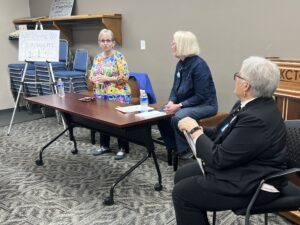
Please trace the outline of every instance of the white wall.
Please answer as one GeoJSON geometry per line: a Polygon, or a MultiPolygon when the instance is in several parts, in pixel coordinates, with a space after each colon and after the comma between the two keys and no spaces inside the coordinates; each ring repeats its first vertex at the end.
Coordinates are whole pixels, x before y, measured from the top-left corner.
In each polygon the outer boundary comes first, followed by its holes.
{"type": "Polygon", "coordinates": [[[2,0],[0,10],[0,41],[1,45],[0,52],[0,81],[1,79],[0,86],[0,110],[14,107],[14,101],[12,95],[10,91],[10,86],[8,70],[8,64],[17,62],[18,54],[18,41],[12,41],[8,40],[8,34],[16,29],[12,21],[17,18],[28,17],[30,16],[29,4],[29,0],[2,0]]]}
{"type": "MultiPolygon", "coordinates": [[[[122,13],[122,25],[123,45],[117,48],[125,54],[131,71],[141,71],[148,72],[159,101],[166,101],[171,88],[176,61],[171,53],[170,46],[172,35],[176,30],[191,30],[197,35],[202,50],[201,54],[208,63],[211,69],[217,90],[220,111],[228,111],[232,104],[236,99],[233,93],[233,73],[239,70],[242,60],[251,55],[270,56],[278,56],[286,58],[300,58],[300,22],[299,18],[300,0],[228,0],[224,1],[216,0],[161,0],[154,0],[150,1],[142,0],[76,0],[74,14],[95,14],[122,13]],[[139,40],[146,40],[147,51],[139,50],[139,40]]],[[[75,48],[87,48],[92,57],[100,50],[97,44],[97,30],[87,30],[74,30],[75,48]]],[[[40,16],[48,16],[52,0],[29,0],[31,16],[35,17],[40,16]]]]}

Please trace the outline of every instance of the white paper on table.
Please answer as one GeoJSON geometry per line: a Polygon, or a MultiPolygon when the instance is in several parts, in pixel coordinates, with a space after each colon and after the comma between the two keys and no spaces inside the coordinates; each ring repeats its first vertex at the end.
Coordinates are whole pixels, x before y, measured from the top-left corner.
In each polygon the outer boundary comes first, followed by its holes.
{"type": "MultiPolygon", "coordinates": [[[[116,107],[117,110],[124,113],[138,112],[141,111],[141,105],[133,105],[129,106],[120,107],[122,106],[120,106],[116,107]]],[[[153,108],[148,106],[148,110],[152,110],[153,108]]]]}
{"type": "Polygon", "coordinates": [[[198,163],[203,174],[204,176],[205,174],[205,172],[203,166],[202,159],[197,157],[196,151],[196,147],[192,138],[190,134],[185,131],[183,131],[183,132],[188,143],[198,163]]]}
{"type": "Polygon", "coordinates": [[[145,119],[147,118],[151,118],[161,116],[166,115],[166,112],[159,111],[155,110],[151,111],[145,112],[135,114],[135,116],[145,118],[145,119]]]}

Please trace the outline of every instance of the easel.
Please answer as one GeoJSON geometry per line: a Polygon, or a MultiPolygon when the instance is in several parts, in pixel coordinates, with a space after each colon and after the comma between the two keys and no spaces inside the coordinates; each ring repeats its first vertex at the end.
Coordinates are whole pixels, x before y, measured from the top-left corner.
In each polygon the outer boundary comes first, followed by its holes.
{"type": "MultiPolygon", "coordinates": [[[[19,102],[20,96],[25,84],[36,84],[34,85],[40,84],[44,84],[46,83],[51,85],[53,90],[55,94],[57,93],[57,89],[55,83],[55,79],[51,62],[50,62],[46,60],[46,64],[47,63],[50,70],[50,82],[38,82],[35,80],[34,82],[30,82],[26,81],[25,83],[25,78],[29,62],[30,63],[34,63],[26,60],[25,61],[25,66],[23,71],[21,80],[21,84],[19,88],[17,97],[14,108],[10,123],[9,128],[7,134],[7,136],[9,136],[12,125],[17,107],[19,102]]],[[[43,30],[43,26],[42,26],[41,22],[37,22],[35,26],[35,30],[39,30],[37,29],[43,30]]],[[[65,123],[63,119],[62,121],[65,128],[65,123]]],[[[58,119],[58,115],[56,111],[56,115],[58,119]]]]}

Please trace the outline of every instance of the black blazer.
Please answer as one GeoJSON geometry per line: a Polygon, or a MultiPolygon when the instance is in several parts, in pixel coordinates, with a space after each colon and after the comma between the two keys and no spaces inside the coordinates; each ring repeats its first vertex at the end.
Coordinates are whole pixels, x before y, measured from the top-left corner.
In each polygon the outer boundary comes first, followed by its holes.
{"type": "MultiPolygon", "coordinates": [[[[208,179],[213,182],[208,184],[207,188],[215,191],[219,193],[245,195],[252,194],[254,190],[258,185],[260,180],[274,172],[278,172],[286,168],[286,129],[280,113],[277,106],[272,98],[257,98],[246,105],[236,116],[233,122],[222,132],[220,131],[226,121],[233,119],[229,117],[215,129],[204,128],[205,135],[201,135],[196,142],[197,156],[203,159],[205,163],[205,168],[208,179]]],[[[286,183],[282,180],[278,180],[270,183],[279,189],[286,183]]]]}

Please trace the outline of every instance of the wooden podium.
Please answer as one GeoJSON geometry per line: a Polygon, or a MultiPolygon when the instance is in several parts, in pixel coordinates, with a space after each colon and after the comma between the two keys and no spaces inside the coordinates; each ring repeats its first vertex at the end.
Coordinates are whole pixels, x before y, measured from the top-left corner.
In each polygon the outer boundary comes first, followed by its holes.
{"type": "MultiPolygon", "coordinates": [[[[283,59],[275,57],[269,59],[278,65],[280,70],[281,77],[279,86],[276,91],[274,95],[275,95],[275,99],[284,119],[287,120],[296,119],[300,119],[300,60],[292,59],[283,59]]],[[[283,216],[287,218],[297,224],[300,225],[300,211],[294,211],[290,212],[285,212],[279,213],[283,216]]],[[[300,179],[297,175],[289,178],[300,187],[300,179]]]]}
{"type": "Polygon", "coordinates": [[[300,60],[273,58],[272,61],[278,65],[281,73],[281,78],[279,86],[274,94],[276,101],[284,119],[300,119],[300,60]]]}

